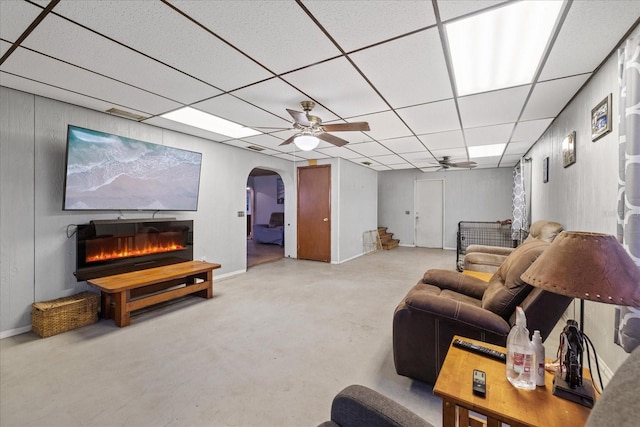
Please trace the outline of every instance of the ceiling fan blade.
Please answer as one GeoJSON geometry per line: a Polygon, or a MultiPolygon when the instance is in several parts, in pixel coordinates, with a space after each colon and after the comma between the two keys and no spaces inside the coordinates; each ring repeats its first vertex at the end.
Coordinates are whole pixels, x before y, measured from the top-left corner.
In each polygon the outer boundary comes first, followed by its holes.
{"type": "Polygon", "coordinates": [[[280,146],[285,145],[287,145],[293,142],[294,140],[298,135],[299,134],[296,134],[290,137],[280,144],[279,144],[280,146]]]}
{"type": "Polygon", "coordinates": [[[452,167],[463,168],[475,168],[477,165],[477,163],[472,161],[468,162],[461,162],[450,164],[452,167]]]}
{"type": "Polygon", "coordinates": [[[317,135],[319,139],[332,144],[339,147],[348,144],[348,141],[345,140],[336,136],[326,133],[322,133],[317,135]]]}
{"type": "Polygon", "coordinates": [[[295,121],[296,122],[303,126],[311,126],[311,124],[308,119],[306,114],[305,113],[289,109],[285,110],[292,116],[295,121]]]}
{"type": "Polygon", "coordinates": [[[255,126],[251,126],[252,129],[263,129],[282,130],[293,130],[293,128],[289,127],[265,127],[255,126]]]}
{"type": "Polygon", "coordinates": [[[345,123],[327,124],[323,124],[322,126],[326,132],[351,131],[369,131],[370,129],[368,122],[354,122],[352,123],[345,123]]]}

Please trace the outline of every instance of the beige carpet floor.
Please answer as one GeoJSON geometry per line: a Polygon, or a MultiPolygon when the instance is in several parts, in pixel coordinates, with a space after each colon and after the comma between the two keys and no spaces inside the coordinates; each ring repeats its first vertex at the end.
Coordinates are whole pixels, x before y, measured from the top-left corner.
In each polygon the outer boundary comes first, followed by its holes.
{"type": "Polygon", "coordinates": [[[43,340],[30,333],[0,340],[0,423],[2,427],[41,426],[314,426],[329,418],[331,398],[348,384],[363,384],[397,400],[437,426],[441,421],[440,400],[432,395],[431,387],[396,374],[393,365],[391,341],[393,311],[399,301],[429,267],[455,268],[455,251],[401,247],[364,256],[340,265],[285,259],[253,267],[246,273],[214,282],[214,299],[207,300],[191,297],[135,315],[130,326],[118,329],[110,319],[43,340]]]}

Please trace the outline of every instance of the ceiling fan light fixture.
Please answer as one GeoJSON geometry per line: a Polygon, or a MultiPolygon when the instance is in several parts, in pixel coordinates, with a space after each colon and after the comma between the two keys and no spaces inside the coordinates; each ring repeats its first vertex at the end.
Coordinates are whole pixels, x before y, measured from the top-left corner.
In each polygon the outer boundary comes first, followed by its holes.
{"type": "Polygon", "coordinates": [[[294,140],[295,145],[300,149],[304,151],[309,151],[313,150],[318,146],[320,141],[316,136],[303,134],[296,137],[294,140]]]}

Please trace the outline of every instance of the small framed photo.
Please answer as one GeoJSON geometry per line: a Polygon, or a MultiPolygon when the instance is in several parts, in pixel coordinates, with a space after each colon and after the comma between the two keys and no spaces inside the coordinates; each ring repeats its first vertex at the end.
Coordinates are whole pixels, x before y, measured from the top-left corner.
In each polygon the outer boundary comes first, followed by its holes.
{"type": "Polygon", "coordinates": [[[543,182],[546,183],[549,181],[549,157],[545,157],[543,160],[543,182]]]}
{"type": "Polygon", "coordinates": [[[284,204],[285,191],[283,182],[281,178],[277,178],[276,183],[276,191],[277,195],[276,196],[277,200],[277,204],[284,204]]]}
{"type": "Polygon", "coordinates": [[[594,142],[610,132],[612,130],[611,126],[612,118],[611,108],[612,104],[612,95],[610,94],[591,110],[591,118],[592,140],[594,142]]]}
{"type": "Polygon", "coordinates": [[[562,151],[563,165],[565,168],[572,164],[576,162],[576,153],[575,149],[576,143],[576,132],[574,131],[570,133],[570,134],[566,136],[562,143],[562,151]]]}

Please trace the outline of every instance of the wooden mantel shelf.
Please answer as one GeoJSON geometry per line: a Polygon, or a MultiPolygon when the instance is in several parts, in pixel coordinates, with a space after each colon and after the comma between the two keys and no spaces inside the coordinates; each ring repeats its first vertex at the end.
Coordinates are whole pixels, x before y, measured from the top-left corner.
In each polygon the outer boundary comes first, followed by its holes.
{"type": "Polygon", "coordinates": [[[112,318],[111,306],[114,302],[114,310],[113,317],[116,324],[121,327],[130,325],[130,312],[187,295],[192,294],[208,299],[213,297],[213,270],[220,268],[220,264],[210,263],[199,261],[190,261],[175,264],[98,278],[90,279],[87,282],[101,291],[102,301],[101,306],[103,317],[112,318]]]}

